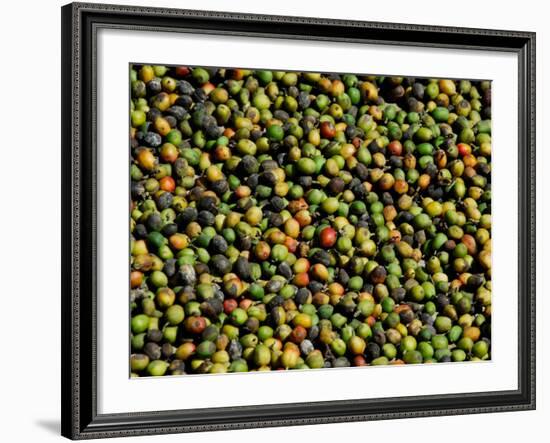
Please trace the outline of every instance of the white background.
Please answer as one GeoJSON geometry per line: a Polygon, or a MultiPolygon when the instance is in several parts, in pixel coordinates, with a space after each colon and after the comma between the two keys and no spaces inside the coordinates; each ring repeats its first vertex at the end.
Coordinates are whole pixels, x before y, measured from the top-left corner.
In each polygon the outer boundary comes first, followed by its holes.
{"type": "MultiPolygon", "coordinates": [[[[0,262],[3,346],[0,361],[1,422],[0,434],[3,441],[59,441],[59,382],[60,360],[59,308],[60,292],[60,166],[59,133],[60,1],[44,0],[40,2],[12,2],[2,10],[0,75],[2,171],[0,175],[2,202],[0,262]]],[[[539,84],[537,89],[538,153],[537,203],[538,207],[538,317],[542,320],[548,304],[542,297],[550,289],[543,278],[547,261],[541,252],[550,248],[543,230],[550,208],[543,200],[550,184],[543,167],[549,156],[544,152],[543,123],[548,114],[549,89],[543,85],[543,73],[548,65],[550,35],[545,30],[549,16],[542,9],[543,2],[532,0],[520,2],[484,2],[463,0],[454,8],[437,1],[416,2],[394,0],[391,4],[344,1],[331,2],[279,0],[271,2],[239,1],[230,2],[202,0],[199,4],[180,1],[157,1],[154,5],[293,15],[311,15],[370,20],[513,29],[538,31],[537,59],[539,84]]],[[[431,436],[451,442],[495,440],[504,442],[527,438],[545,430],[544,421],[550,414],[550,391],[542,376],[550,357],[547,345],[545,356],[542,345],[550,338],[550,326],[540,321],[538,331],[538,411],[511,413],[283,428],[151,437],[123,441],[153,441],[206,442],[217,438],[231,443],[255,438],[264,441],[296,440],[321,442],[357,438],[372,440],[404,438],[409,442],[424,441],[431,436]]],[[[134,0],[133,4],[153,4],[134,0]]]]}
{"type": "Polygon", "coordinates": [[[517,256],[507,254],[508,250],[517,250],[517,213],[510,214],[510,206],[517,207],[517,96],[510,96],[510,91],[517,90],[518,59],[513,54],[470,51],[320,42],[298,42],[279,39],[201,36],[194,34],[157,33],[114,30],[100,30],[98,34],[98,131],[99,169],[102,173],[98,195],[98,390],[98,413],[233,406],[272,403],[310,402],[337,399],[369,398],[512,390],[517,389],[517,353],[509,351],[517,348],[517,274],[510,274],[510,269],[517,269],[517,256]],[[183,376],[175,380],[169,377],[129,379],[127,355],[120,350],[127,348],[128,307],[125,295],[128,289],[127,270],[128,242],[128,214],[127,209],[129,170],[122,173],[120,165],[126,164],[128,152],[122,148],[127,143],[128,61],[145,60],[151,63],[183,63],[201,65],[212,63],[212,53],[218,66],[269,67],[275,69],[306,69],[321,72],[337,69],[342,72],[400,73],[404,75],[432,77],[492,78],[492,138],[495,149],[493,156],[493,197],[492,202],[493,274],[492,361],[479,364],[413,365],[391,368],[377,367],[319,371],[273,371],[268,373],[183,376]],[[396,379],[414,380],[414,383],[395,383],[396,379]],[[202,395],[206,391],[216,392],[214,396],[202,395]],[[303,51],[308,51],[308,60],[304,60],[303,51]],[[241,389],[240,383],[246,383],[246,389],[241,389]]]}

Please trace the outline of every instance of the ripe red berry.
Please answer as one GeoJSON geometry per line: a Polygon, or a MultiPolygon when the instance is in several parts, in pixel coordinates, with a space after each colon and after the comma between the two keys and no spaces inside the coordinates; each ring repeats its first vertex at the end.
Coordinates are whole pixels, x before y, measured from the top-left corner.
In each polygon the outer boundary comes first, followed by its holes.
{"type": "Polygon", "coordinates": [[[329,248],[333,246],[336,242],[337,238],[337,234],[335,230],[330,227],[326,227],[328,228],[323,229],[320,234],[320,243],[321,247],[325,248],[329,248]]]}
{"type": "Polygon", "coordinates": [[[190,69],[186,66],[179,66],[175,68],[176,74],[176,75],[180,77],[184,77],[188,75],[190,73],[190,69]]]}
{"type": "Polygon", "coordinates": [[[399,156],[402,154],[402,145],[400,141],[396,140],[390,142],[387,147],[388,152],[392,155],[399,156]]]}
{"type": "Polygon", "coordinates": [[[320,128],[321,135],[322,137],[327,139],[331,139],[335,136],[336,132],[335,127],[333,123],[328,121],[325,121],[321,123],[320,128]]]}
{"type": "Polygon", "coordinates": [[[224,311],[226,314],[230,314],[238,305],[237,301],[234,299],[225,299],[223,303],[224,311]]]}
{"type": "Polygon", "coordinates": [[[471,146],[465,143],[459,143],[457,146],[459,152],[461,156],[465,156],[471,153],[471,146]]]}

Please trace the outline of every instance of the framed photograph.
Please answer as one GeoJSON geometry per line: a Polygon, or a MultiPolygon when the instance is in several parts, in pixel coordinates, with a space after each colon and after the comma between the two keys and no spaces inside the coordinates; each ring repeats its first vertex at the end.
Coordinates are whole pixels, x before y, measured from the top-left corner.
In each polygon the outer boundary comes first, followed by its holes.
{"type": "Polygon", "coordinates": [[[95,438],[535,409],[535,33],[524,32],[74,3],[62,7],[62,435],[72,439],[95,438]]]}

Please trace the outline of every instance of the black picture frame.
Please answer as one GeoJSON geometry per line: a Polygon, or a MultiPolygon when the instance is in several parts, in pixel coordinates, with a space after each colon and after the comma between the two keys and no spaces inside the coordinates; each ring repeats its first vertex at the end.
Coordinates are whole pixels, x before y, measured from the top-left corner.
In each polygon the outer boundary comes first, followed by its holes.
{"type": "Polygon", "coordinates": [[[526,410],[535,409],[535,33],[525,32],[293,17],[77,3],[71,3],[62,8],[62,337],[62,435],[71,439],[82,439],[258,427],[300,425],[351,421],[526,410]],[[96,357],[96,182],[97,176],[95,122],[96,75],[94,70],[96,30],[100,27],[157,31],[189,32],[299,39],[312,39],[345,42],[409,45],[429,47],[513,52],[519,57],[519,165],[519,252],[518,322],[519,328],[519,377],[518,390],[372,399],[361,399],[303,403],[111,414],[97,414],[96,357]]]}

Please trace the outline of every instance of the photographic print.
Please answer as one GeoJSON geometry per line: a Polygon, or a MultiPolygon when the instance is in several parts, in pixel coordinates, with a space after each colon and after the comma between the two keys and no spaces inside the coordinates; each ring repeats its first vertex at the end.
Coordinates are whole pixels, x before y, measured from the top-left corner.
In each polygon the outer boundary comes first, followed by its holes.
{"type": "Polygon", "coordinates": [[[130,198],[130,376],[136,377],[397,365],[475,362],[491,360],[491,81],[341,73],[302,72],[219,67],[130,64],[130,198]]]}
{"type": "Polygon", "coordinates": [[[528,410],[536,407],[535,72],[535,36],[533,32],[206,11],[75,3],[62,7],[62,434],[72,439],[99,438],[528,410]]]}

